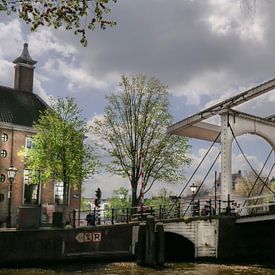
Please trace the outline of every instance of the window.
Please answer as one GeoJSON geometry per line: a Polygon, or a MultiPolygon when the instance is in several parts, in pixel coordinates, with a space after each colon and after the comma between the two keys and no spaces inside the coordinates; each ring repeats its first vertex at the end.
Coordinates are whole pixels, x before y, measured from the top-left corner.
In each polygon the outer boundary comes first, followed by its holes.
{"type": "Polygon", "coordinates": [[[6,175],[2,174],[0,176],[0,182],[5,182],[5,176],[6,175]]]}
{"type": "Polygon", "coordinates": [[[7,156],[7,151],[3,149],[0,151],[0,154],[1,158],[6,158],[7,156]]]}
{"type": "Polygon", "coordinates": [[[5,133],[4,132],[1,136],[1,140],[2,142],[6,142],[8,139],[8,135],[5,133]]]}
{"type": "Polygon", "coordinates": [[[27,136],[25,142],[25,147],[29,149],[31,149],[33,146],[33,140],[31,136],[27,136]]]}
{"type": "Polygon", "coordinates": [[[56,182],[55,185],[55,193],[54,191],[55,199],[55,203],[59,204],[63,204],[64,200],[64,183],[62,182],[56,182]]]}
{"type": "Polygon", "coordinates": [[[24,170],[24,198],[23,203],[26,204],[38,204],[39,202],[39,184],[34,184],[30,175],[30,171],[28,170],[24,170]]]}

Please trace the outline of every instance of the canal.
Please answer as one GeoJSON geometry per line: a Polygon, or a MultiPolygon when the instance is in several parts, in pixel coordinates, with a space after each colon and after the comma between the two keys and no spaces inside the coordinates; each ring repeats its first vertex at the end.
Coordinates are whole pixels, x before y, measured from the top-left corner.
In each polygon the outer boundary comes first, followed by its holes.
{"type": "Polygon", "coordinates": [[[231,275],[235,274],[242,275],[251,275],[256,274],[271,275],[275,274],[275,269],[267,268],[255,265],[233,265],[217,264],[195,263],[178,263],[166,264],[165,268],[159,269],[146,268],[138,266],[134,263],[128,262],[123,262],[119,263],[109,263],[91,264],[87,263],[77,264],[68,264],[51,267],[36,268],[8,269],[0,269],[0,274],[11,275],[25,275],[29,274],[33,275],[52,274],[56,274],[60,275],[65,274],[83,274],[87,275],[92,274],[103,275],[113,275],[117,274],[130,275],[143,275],[152,274],[156,275],[161,274],[178,275],[182,274],[195,275],[231,275]]]}

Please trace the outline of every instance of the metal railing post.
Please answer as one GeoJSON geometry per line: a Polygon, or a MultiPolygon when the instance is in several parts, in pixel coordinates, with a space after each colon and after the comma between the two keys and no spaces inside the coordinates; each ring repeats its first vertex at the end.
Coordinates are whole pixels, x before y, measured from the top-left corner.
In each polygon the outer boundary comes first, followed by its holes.
{"type": "Polygon", "coordinates": [[[159,209],[159,220],[162,220],[162,206],[160,204],[159,209]]]}
{"type": "Polygon", "coordinates": [[[209,200],[209,220],[211,223],[212,219],[212,203],[210,198],[209,200]]]}
{"type": "Polygon", "coordinates": [[[112,209],[111,212],[112,210],[111,215],[111,222],[113,226],[114,223],[114,211],[115,211],[113,207],[112,209]]]}
{"type": "Polygon", "coordinates": [[[75,225],[76,221],[76,210],[73,210],[73,228],[76,228],[76,223],[75,225]]]}
{"type": "Polygon", "coordinates": [[[129,208],[127,208],[126,211],[126,223],[129,223],[129,208]]]}

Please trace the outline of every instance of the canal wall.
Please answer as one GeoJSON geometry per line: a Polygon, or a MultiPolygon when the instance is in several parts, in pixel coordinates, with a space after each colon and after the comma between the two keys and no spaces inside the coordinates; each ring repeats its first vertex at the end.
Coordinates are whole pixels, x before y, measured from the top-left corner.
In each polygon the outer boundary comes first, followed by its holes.
{"type": "Polygon", "coordinates": [[[265,262],[274,263],[275,255],[275,238],[274,236],[275,220],[271,220],[261,221],[246,223],[235,223],[235,218],[220,218],[219,223],[218,252],[218,259],[223,260],[237,261],[244,262],[265,262]]]}
{"type": "Polygon", "coordinates": [[[8,230],[0,232],[0,266],[17,265],[30,265],[38,263],[51,263],[75,259],[79,260],[89,258],[93,260],[103,259],[108,260],[122,259],[124,260],[133,258],[132,239],[132,229],[133,225],[129,224],[123,224],[121,225],[88,227],[76,229],[53,229],[31,230],[8,230]]]}

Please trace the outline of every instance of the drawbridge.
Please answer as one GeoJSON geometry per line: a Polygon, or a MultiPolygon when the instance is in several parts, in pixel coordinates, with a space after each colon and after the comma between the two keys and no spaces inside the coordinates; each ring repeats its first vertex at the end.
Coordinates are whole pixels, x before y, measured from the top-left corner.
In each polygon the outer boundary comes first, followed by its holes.
{"type": "MultiPolygon", "coordinates": [[[[257,179],[252,188],[253,189],[257,181],[260,181],[273,195],[274,193],[263,178],[268,179],[260,174],[264,171],[264,166],[259,173],[254,169],[244,153],[236,138],[245,134],[252,134],[260,136],[268,142],[272,149],[264,165],[273,153],[275,145],[275,114],[263,117],[241,112],[235,109],[235,107],[265,94],[274,90],[275,86],[275,78],[218,103],[184,119],[168,127],[167,132],[170,134],[212,142],[211,149],[214,144],[219,143],[221,149],[218,155],[210,167],[211,169],[220,155],[221,159],[221,199],[226,201],[228,196],[232,195],[232,144],[235,139],[235,141],[257,179]],[[219,125],[213,124],[205,121],[214,116],[218,116],[220,121],[219,125]]],[[[180,196],[186,187],[192,180],[189,180],[180,194],[180,196]]],[[[270,175],[275,165],[274,163],[268,175],[270,175]]],[[[250,189],[249,197],[253,191],[250,189]]]]}

